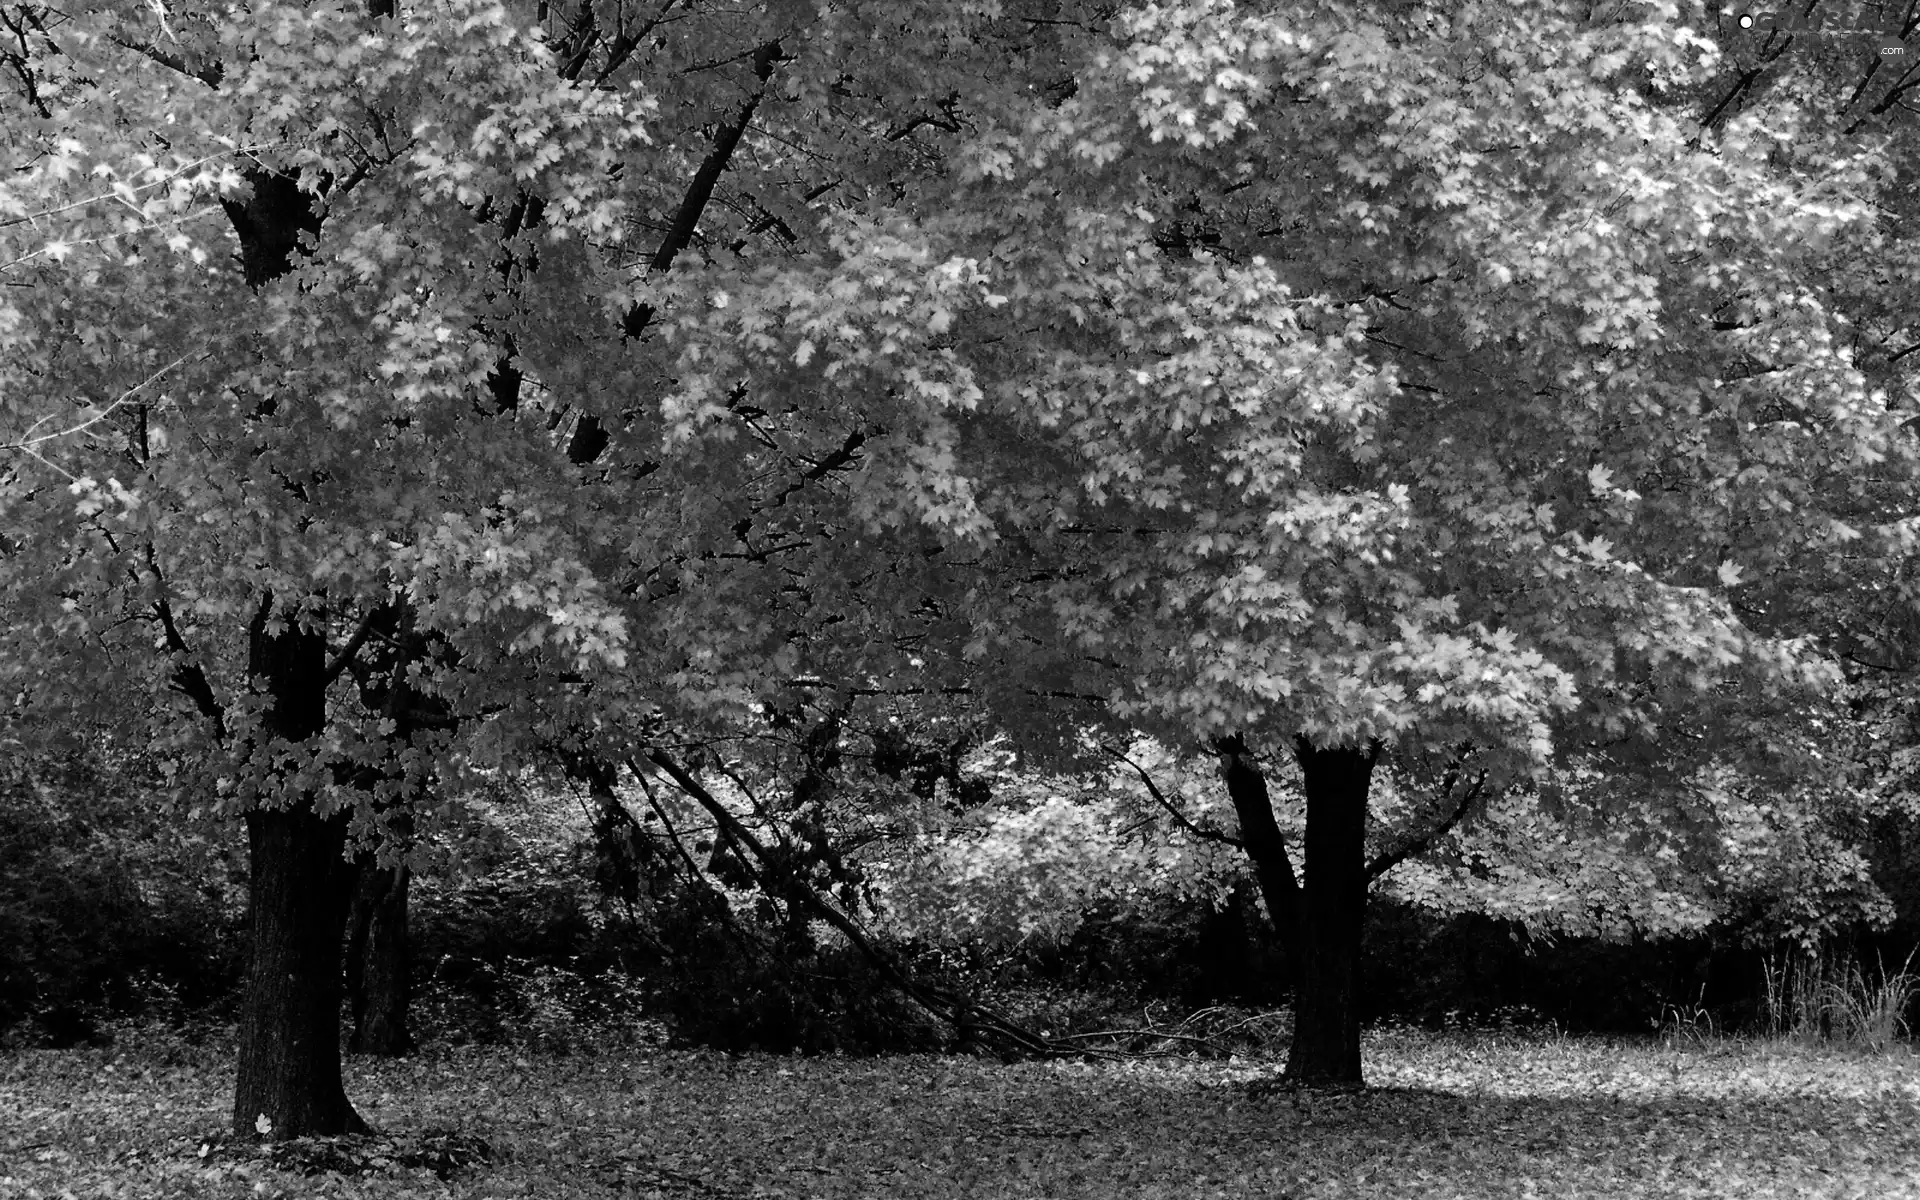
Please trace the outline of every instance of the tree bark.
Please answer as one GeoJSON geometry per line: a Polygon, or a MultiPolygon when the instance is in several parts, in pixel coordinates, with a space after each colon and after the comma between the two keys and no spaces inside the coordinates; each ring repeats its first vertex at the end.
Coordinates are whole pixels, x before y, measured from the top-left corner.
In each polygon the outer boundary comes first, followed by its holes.
{"type": "Polygon", "coordinates": [[[1271,804],[1270,794],[1263,772],[1246,747],[1243,738],[1237,734],[1216,739],[1213,747],[1221,762],[1222,774],[1241,829],[1241,841],[1255,872],[1256,881],[1282,948],[1290,963],[1298,958],[1298,933],[1300,917],[1300,888],[1271,804]]]}
{"type": "MultiPolygon", "coordinates": [[[[233,1130],[238,1137],[275,1139],[365,1131],[366,1127],[345,1096],[341,1072],[339,1022],[342,993],[341,949],[354,872],[345,855],[348,814],[318,815],[311,794],[292,797],[287,807],[255,809],[246,815],[251,865],[249,896],[250,965],[240,1025],[233,1130]]],[[[267,631],[270,601],[264,603],[250,626],[249,673],[265,686],[268,700],[263,733],[297,744],[324,731],[326,720],[324,635],[300,629],[291,613],[282,632],[267,631]]]]}
{"type": "Polygon", "coordinates": [[[407,1021],[410,992],[410,946],[408,938],[408,892],[411,872],[403,860],[390,867],[381,867],[371,852],[361,855],[347,926],[346,988],[353,1025],[347,1048],[352,1053],[396,1057],[410,1053],[415,1046],[407,1021]]]}
{"type": "Polygon", "coordinates": [[[1306,797],[1305,882],[1300,891],[1295,962],[1295,1024],[1286,1070],[1287,1079],[1311,1086],[1361,1086],[1363,1081],[1359,1036],[1359,962],[1367,887],[1365,836],[1368,795],[1379,746],[1322,748],[1301,737],[1295,747],[1306,797]]]}
{"type": "Polygon", "coordinates": [[[341,942],[352,870],[343,857],[346,829],[344,814],[321,820],[306,803],[289,810],[257,810],[246,817],[253,870],[249,898],[250,966],[240,1025],[233,1130],[238,1137],[271,1139],[362,1132],[367,1128],[345,1096],[340,1056],[341,942]]]}

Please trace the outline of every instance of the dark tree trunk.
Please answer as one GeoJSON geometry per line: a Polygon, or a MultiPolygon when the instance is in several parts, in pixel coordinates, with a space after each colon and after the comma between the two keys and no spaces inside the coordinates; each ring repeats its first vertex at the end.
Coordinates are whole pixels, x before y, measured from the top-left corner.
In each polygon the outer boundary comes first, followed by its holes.
{"type": "Polygon", "coordinates": [[[366,1128],[344,1094],[340,1056],[341,948],[352,870],[343,857],[346,829],[344,815],[321,820],[305,803],[285,811],[257,810],[246,817],[252,866],[249,903],[251,959],[241,1020],[233,1129],[237,1136],[281,1138],[360,1132],[366,1128]]]}
{"type": "Polygon", "coordinates": [[[1214,748],[1221,761],[1222,774],[1240,826],[1243,847],[1255,871],[1256,880],[1274,929],[1290,962],[1296,958],[1300,912],[1300,887],[1276,819],[1264,774],[1238,734],[1216,739],[1214,748]]]}
{"type": "Polygon", "coordinates": [[[1303,738],[1295,744],[1307,802],[1303,884],[1296,873],[1274,813],[1265,776],[1239,735],[1215,740],[1225,782],[1241,828],[1241,838],[1292,975],[1295,1026],[1286,1071],[1288,1079],[1312,1086],[1350,1086],[1362,1083],[1359,1041],[1358,970],[1368,876],[1364,845],[1368,794],[1378,747],[1319,749],[1303,738]]]}
{"type": "MultiPolygon", "coordinates": [[[[239,1137],[286,1138],[363,1131],[366,1127],[347,1100],[342,1081],[339,1036],[342,942],[354,872],[344,856],[348,816],[319,817],[307,795],[293,797],[286,808],[252,810],[246,817],[250,851],[249,916],[250,964],[239,1032],[238,1064],[233,1127],[239,1137]]],[[[297,743],[322,732],[326,724],[324,636],[300,630],[289,613],[287,628],[271,634],[266,627],[271,604],[263,604],[250,629],[250,674],[265,684],[269,705],[263,719],[265,734],[297,743]]]]}
{"type": "Polygon", "coordinates": [[[408,932],[408,895],[412,876],[403,858],[413,845],[413,808],[433,785],[433,773],[410,774],[406,764],[410,751],[425,749],[417,740],[424,731],[456,729],[458,723],[438,696],[418,690],[408,681],[412,667],[432,661],[436,643],[416,629],[417,613],[408,605],[393,603],[368,618],[369,627],[380,631],[396,652],[379,666],[386,676],[384,689],[362,687],[362,700],[393,724],[386,742],[391,754],[384,766],[362,768],[350,779],[380,815],[394,866],[382,866],[376,849],[363,850],[356,861],[357,875],[347,924],[346,991],[353,1020],[349,1052],[398,1057],[416,1048],[408,1024],[411,960],[408,932]]]}
{"type": "Polygon", "coordinates": [[[410,1053],[414,1044],[407,1022],[411,968],[407,913],[410,872],[403,860],[390,867],[381,867],[372,852],[361,855],[347,927],[346,989],[354,1026],[347,1047],[353,1053],[395,1057],[410,1053]]]}
{"type": "Polygon", "coordinates": [[[1300,894],[1295,971],[1295,1026],[1285,1074],[1292,1081],[1315,1086],[1357,1086],[1363,1083],[1359,1035],[1359,961],[1368,881],[1364,840],[1371,775],[1377,758],[1377,747],[1320,749],[1302,737],[1296,744],[1296,756],[1302,770],[1307,813],[1304,851],[1305,881],[1300,894]]]}

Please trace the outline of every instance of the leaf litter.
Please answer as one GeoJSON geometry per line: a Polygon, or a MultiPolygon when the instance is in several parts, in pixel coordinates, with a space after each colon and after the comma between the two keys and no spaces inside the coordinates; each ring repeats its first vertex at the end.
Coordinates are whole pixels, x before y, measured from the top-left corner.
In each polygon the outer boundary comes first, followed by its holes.
{"type": "Polygon", "coordinates": [[[1384,1031],[1368,1034],[1368,1090],[1339,1093],[1290,1090],[1271,1062],[1178,1060],[1016,1063],[958,1057],[792,1058],[671,1049],[543,1058],[504,1048],[448,1048],[393,1062],[351,1060],[348,1086],[377,1135],[251,1146],[222,1138],[232,1068],[223,1062],[181,1064],[124,1050],[26,1051],[0,1057],[0,1197],[343,1197],[594,1197],[748,1200],[771,1198],[1342,1197],[1920,1197],[1920,1060],[1907,1051],[1877,1058],[1787,1045],[1730,1043],[1682,1052],[1653,1040],[1384,1031]]]}

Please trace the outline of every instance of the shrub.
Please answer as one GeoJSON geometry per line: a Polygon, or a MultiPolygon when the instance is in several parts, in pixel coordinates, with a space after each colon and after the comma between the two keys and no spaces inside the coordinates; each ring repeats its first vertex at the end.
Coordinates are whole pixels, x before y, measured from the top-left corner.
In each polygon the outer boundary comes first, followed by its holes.
{"type": "Polygon", "coordinates": [[[215,844],[222,830],[180,824],[150,802],[131,796],[107,776],[95,757],[76,755],[15,760],[0,775],[0,889],[0,1030],[9,1040],[61,1046],[99,1037],[104,1021],[146,1012],[163,1016],[197,1009],[227,994],[239,977],[239,910],[215,844]]]}
{"type": "Polygon", "coordinates": [[[1745,957],[1729,935],[1609,942],[1588,938],[1531,941],[1518,925],[1481,916],[1444,916],[1387,900],[1370,903],[1363,961],[1363,995],[1369,1019],[1399,1018],[1437,1028],[1453,1023],[1496,1027],[1502,1020],[1553,1024],[1574,1031],[1639,1033],[1662,1026],[1674,1004],[1717,1007],[1737,1005],[1746,986],[1745,957]]]}

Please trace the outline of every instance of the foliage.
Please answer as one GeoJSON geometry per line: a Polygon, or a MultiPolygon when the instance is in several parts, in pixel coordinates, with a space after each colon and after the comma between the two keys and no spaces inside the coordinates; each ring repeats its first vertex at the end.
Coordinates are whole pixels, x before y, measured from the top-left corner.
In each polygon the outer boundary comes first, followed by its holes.
{"type": "MultiPolygon", "coordinates": [[[[1429,931],[1476,914],[1500,922],[1499,943],[1509,925],[1536,950],[1568,940],[1572,957],[1606,961],[1588,977],[1573,969],[1564,996],[1589,995],[1577,1016],[1540,991],[1529,999],[1584,1025],[1640,1029],[1670,989],[1649,982],[1631,999],[1634,956],[1660,955],[1643,943],[1676,938],[1816,941],[1893,915],[1853,824],[1805,788],[1769,789],[1729,775],[1696,779],[1689,802],[1678,811],[1623,801],[1614,784],[1589,767],[1547,770],[1538,784],[1512,787],[1483,803],[1425,854],[1397,865],[1374,886],[1375,905],[1422,908],[1429,931]],[[1591,940],[1634,944],[1634,951],[1612,956],[1580,946],[1591,940]]],[[[1065,945],[1096,912],[1143,932],[1170,909],[1184,907],[1187,937],[1249,877],[1244,856],[1219,840],[1237,826],[1211,757],[1183,757],[1144,739],[1128,749],[1128,761],[1062,778],[1025,770],[1001,776],[991,805],[886,847],[878,894],[890,928],[907,937],[959,943],[1065,945]]],[[[1469,989],[1424,973],[1427,957],[1403,938],[1378,959],[1380,977],[1402,1012],[1474,1005],[1469,989]],[[1390,980],[1395,969],[1419,975],[1430,996],[1390,980]]],[[[1375,785],[1370,846],[1377,855],[1414,837],[1431,818],[1416,781],[1396,772],[1375,785]]],[[[1296,845],[1306,822],[1296,769],[1282,761],[1270,778],[1277,824],[1296,845]]]]}
{"type": "Polygon", "coordinates": [[[992,804],[884,848],[875,891],[891,928],[910,938],[1001,947],[1026,943],[1057,947],[1067,942],[1094,909],[1144,914],[1152,905],[1191,903],[1208,909],[1221,902],[1245,868],[1231,848],[1190,838],[1149,802],[1129,791],[1117,768],[1095,769],[1070,778],[1035,771],[1003,772],[992,804]]]}
{"type": "MultiPolygon", "coordinates": [[[[413,920],[416,1020],[428,1040],[586,1051],[667,1036],[723,1048],[897,1050],[946,1046],[953,1036],[895,997],[844,945],[781,946],[781,921],[765,924],[758,892],[699,874],[724,897],[732,933],[684,890],[648,891],[632,909],[595,890],[590,813],[576,792],[497,777],[452,798],[459,808],[417,846],[413,920]]],[[[959,985],[1037,1029],[1062,1034],[1141,1028],[1147,1006],[1284,1003],[1288,978],[1250,890],[1215,909],[1213,895],[1245,869],[1219,846],[1191,840],[1121,764],[1069,778],[1015,768],[988,748],[966,759],[962,778],[991,778],[994,799],[955,811],[879,789],[887,780],[851,772],[831,808],[837,839],[872,835],[875,816],[912,817],[901,834],[867,842],[856,855],[878,879],[866,917],[921,974],[959,985]],[[1006,821],[1071,796],[1079,811],[1047,827],[1006,821]],[[1060,922],[1059,940],[990,936],[1024,922],[1060,922]],[[1052,890],[1024,894],[1004,885],[1009,863],[1052,890]],[[915,925],[914,912],[948,924],[915,925]]],[[[1436,909],[1410,910],[1390,874],[1370,913],[1365,975],[1369,1017],[1499,1023],[1501,1010],[1527,1006],[1570,1029],[1644,1030],[1669,1005],[1700,1001],[1702,955],[1716,956],[1707,1003],[1722,1025],[1749,1023],[1761,976],[1728,982],[1728,966],[1741,952],[1732,929],[1670,944],[1635,939],[1610,949],[1521,902],[1517,870],[1483,881],[1464,871],[1436,909]],[[1528,918],[1519,929],[1447,908],[1453,894],[1528,918]]],[[[136,771],[109,785],[98,766],[78,759],[39,773],[37,799],[90,822],[83,863],[115,862],[155,900],[173,897],[164,933],[170,948],[216,937],[231,917],[203,907],[189,887],[206,878],[199,830],[158,819],[136,771]]],[[[94,1020],[141,1009],[187,1021],[232,984],[232,966],[213,976],[172,954],[173,971],[154,974],[125,943],[152,915],[105,908],[97,895],[67,916],[62,942],[80,956],[40,978],[100,1004],[94,1020]]],[[[1217,829],[1231,821],[1210,768],[1138,746],[1130,752],[1198,827],[1217,829]]],[[[1541,852],[1500,827],[1496,808],[1437,861],[1497,852],[1503,865],[1542,862],[1541,852]]],[[[1650,910],[1628,879],[1608,880],[1614,903],[1631,918],[1650,910]]],[[[696,814],[667,794],[660,797],[689,839],[704,836],[696,814]]],[[[1281,822],[1298,833],[1298,802],[1281,791],[1281,822]]],[[[1403,804],[1385,790],[1382,821],[1393,822],[1403,804]]],[[[770,829],[735,792],[741,817],[770,829]]],[[[16,847],[35,845],[24,820],[16,847]]]]}
{"type": "MultiPolygon", "coordinates": [[[[1375,736],[1443,760],[1462,742],[1499,749],[1499,775],[1578,747],[1628,770],[1676,753],[1683,795],[1693,767],[1727,757],[1750,769],[1807,761],[1807,735],[1739,738],[1732,730],[1801,719],[1837,670],[1786,616],[1803,581],[1815,592],[1863,563],[1833,557],[1860,532],[1850,493],[1871,473],[1897,516],[1913,459],[1897,415],[1908,402],[1899,367],[1867,379],[1835,345],[1846,316],[1816,296],[1843,245],[1865,262],[1907,254],[1870,200],[1893,189],[1883,145],[1836,138],[1807,155],[1788,145],[1803,97],[1786,90],[1704,135],[1687,101],[1717,75],[1718,54],[1670,5],[1608,11],[1472,6],[1453,12],[1178,5],[1132,13],[1071,104],[1008,139],[1008,158],[1098,182],[1101,221],[1058,221],[1071,251],[1132,283],[1084,318],[1086,347],[1040,354],[1025,395],[1050,397],[1050,424],[1078,437],[1084,509],[1021,509],[1023,531],[1076,563],[1039,590],[1081,650],[1125,664],[1105,677],[1128,714],[1159,715],[1185,736],[1258,727],[1339,744],[1375,736]],[[1207,235],[1187,274],[1160,257],[1120,267],[1123,246],[1207,235]],[[1134,361],[1110,352],[1101,334],[1124,329],[1140,349],[1134,361]],[[1070,539],[1096,515],[1108,537],[1094,550],[1070,539]],[[1268,383],[1257,406],[1241,400],[1254,367],[1268,383]],[[1231,347],[1205,336],[1225,324],[1240,331],[1231,347]],[[1118,139],[1138,123],[1155,144],[1118,139]]],[[[1868,532],[1871,547],[1898,548],[1907,528],[1894,519],[1868,532]]],[[[1657,774],[1635,803],[1673,803],[1657,774]]]]}
{"type": "MultiPolygon", "coordinates": [[[[657,818],[634,830],[653,849],[631,894],[614,894],[600,870],[602,846],[583,797],[570,789],[534,786],[526,779],[497,779],[465,800],[469,819],[445,829],[440,868],[422,877],[416,913],[417,943],[425,985],[419,1000],[428,1035],[459,1042],[527,1044],[545,1049],[589,1051],[656,1034],[728,1050],[882,1051],[935,1048],[950,1040],[950,1034],[902,997],[843,939],[804,920],[796,925],[786,907],[714,856],[713,824],[681,798],[655,797],[687,844],[674,850],[657,818]]],[[[793,825],[756,812],[737,788],[725,793],[755,829],[775,838],[791,838],[793,825]]],[[[629,790],[627,801],[648,803],[629,790]]]]}
{"type": "Polygon", "coordinates": [[[1885,925],[1895,914],[1866,857],[1870,848],[1852,823],[1849,796],[1825,783],[1762,784],[1723,770],[1694,777],[1682,802],[1671,808],[1636,805],[1612,793],[1629,783],[1601,780],[1594,771],[1561,768],[1545,773],[1537,786],[1507,790],[1437,847],[1437,852],[1402,865],[1383,881],[1383,894],[1446,914],[1475,912],[1518,923],[1534,938],[1589,937],[1618,941],[1727,931],[1762,942],[1787,937],[1810,945],[1861,925],[1885,925]]]}
{"type": "Polygon", "coordinates": [[[1757,994],[1758,982],[1729,969],[1739,945],[1729,946],[1711,936],[1613,942],[1589,938],[1531,939],[1523,926],[1476,914],[1442,916],[1398,902],[1370,906],[1362,971],[1365,1013],[1370,1019],[1408,1021],[1434,1030],[1456,1026],[1553,1026],[1579,1032],[1642,1033],[1656,1026],[1671,1005],[1700,1000],[1704,984],[1715,1009],[1740,1010],[1757,994]]]}
{"type": "Polygon", "coordinates": [[[220,831],[182,828],[153,805],[157,785],[137,758],[79,750],[50,755],[19,754],[0,765],[0,906],[0,1036],[63,1044],[98,1034],[103,1023],[127,1015],[174,1016],[225,997],[236,981],[239,880],[235,879],[234,848],[220,831]]]}
{"type": "Polygon", "coordinates": [[[252,1156],[204,1137],[223,1120],[222,1071],[203,1056],[167,1066],[129,1040],[114,1050],[0,1056],[0,1110],[10,1113],[0,1151],[0,1192],[33,1200],[62,1195],[239,1200],[243,1197],[431,1198],[652,1196],[734,1200],[755,1196],[955,1198],[976,1196],[1321,1198],[1570,1196],[1905,1195],[1920,1141],[1912,1116],[1920,1091],[1916,1059],[1838,1055],[1811,1048],[1727,1047],[1709,1055],[1674,1051],[1653,1040],[1546,1038],[1386,1029],[1366,1037],[1379,1088],[1358,1094],[1318,1095],[1271,1089],[1266,1064],[1166,1059],[1132,1063],[1001,1064],[966,1058],[785,1058],[678,1050],[551,1058],[516,1048],[455,1049],[400,1062],[353,1061],[348,1074],[382,1135],[252,1156]],[[408,1163],[450,1125],[491,1159],[408,1163]],[[342,1169],[306,1176],[329,1160],[342,1169]]]}

